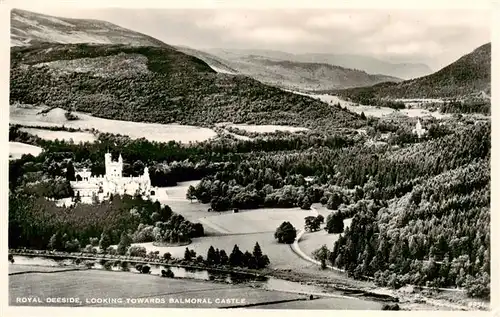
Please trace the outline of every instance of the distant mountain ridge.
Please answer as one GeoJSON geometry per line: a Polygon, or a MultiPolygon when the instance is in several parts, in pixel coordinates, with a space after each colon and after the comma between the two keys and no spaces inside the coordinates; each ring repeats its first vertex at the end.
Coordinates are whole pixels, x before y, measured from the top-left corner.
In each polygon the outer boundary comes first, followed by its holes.
{"type": "Polygon", "coordinates": [[[424,76],[432,73],[432,69],[428,66],[422,63],[394,63],[383,61],[379,59],[368,56],[341,54],[319,53],[314,53],[294,54],[280,51],[259,49],[232,49],[215,48],[205,50],[216,56],[230,61],[237,60],[251,56],[260,56],[266,58],[278,60],[286,60],[305,63],[322,63],[339,66],[344,68],[361,70],[371,74],[382,74],[393,77],[405,79],[409,79],[424,76]]]}
{"type": "MultiPolygon", "coordinates": [[[[293,61],[282,63],[274,62],[259,58],[236,61],[227,60],[209,53],[183,46],[175,46],[176,50],[203,60],[215,71],[223,73],[247,75],[264,83],[285,88],[302,90],[335,89],[365,86],[387,81],[399,81],[401,79],[383,75],[370,75],[364,72],[331,65],[314,63],[297,63],[292,67],[293,61]]],[[[45,42],[66,44],[75,43],[110,44],[125,44],[135,46],[173,47],[153,37],[121,27],[105,21],[83,19],[61,18],[17,9],[13,9],[11,13],[11,46],[27,46],[45,42]]]]}
{"type": "Polygon", "coordinates": [[[487,43],[477,48],[470,53],[463,56],[454,62],[438,71],[430,75],[397,83],[386,83],[365,87],[356,88],[331,92],[348,98],[357,102],[363,103],[362,100],[367,100],[371,98],[388,98],[390,99],[401,98],[470,98],[487,99],[491,92],[491,43],[487,43]]]}
{"type": "Polygon", "coordinates": [[[117,25],[104,21],[87,19],[78,19],[57,17],[18,9],[12,9],[11,14],[11,46],[27,46],[43,42],[58,43],[83,43],[106,44],[126,44],[136,46],[149,46],[170,47],[167,44],[153,37],[121,27],[117,25]]]}
{"type": "Polygon", "coordinates": [[[306,91],[311,91],[329,89],[337,89],[366,86],[388,81],[393,82],[397,82],[402,81],[402,79],[390,76],[377,74],[373,75],[357,69],[350,69],[343,67],[326,63],[304,62],[298,62],[291,60],[271,58],[257,55],[239,56],[231,56],[227,59],[206,52],[185,47],[176,47],[178,50],[201,59],[218,71],[228,73],[239,73],[256,79],[264,83],[288,89],[292,89],[306,91]]]}

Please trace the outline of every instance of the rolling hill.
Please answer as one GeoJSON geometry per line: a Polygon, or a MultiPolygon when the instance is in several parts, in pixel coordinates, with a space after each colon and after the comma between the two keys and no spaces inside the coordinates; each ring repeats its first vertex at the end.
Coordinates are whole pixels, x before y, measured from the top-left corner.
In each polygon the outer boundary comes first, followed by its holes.
{"type": "MultiPolygon", "coordinates": [[[[209,53],[183,46],[176,46],[174,49],[202,60],[217,72],[233,74],[237,73],[251,77],[265,83],[285,88],[305,90],[320,89],[335,89],[365,86],[385,81],[399,81],[399,79],[381,75],[370,75],[363,72],[325,64],[308,63],[278,62],[261,58],[249,58],[245,60],[228,60],[209,53]]],[[[124,44],[135,46],[173,47],[154,38],[104,21],[95,20],[62,18],[15,9],[11,13],[11,46],[27,46],[45,42],[65,44],[87,43],[98,44],[124,44]]]]}
{"type": "Polygon", "coordinates": [[[64,44],[46,43],[23,47],[11,47],[10,103],[42,105],[91,113],[98,117],[131,121],[163,123],[179,123],[206,126],[219,122],[267,124],[284,124],[316,128],[356,126],[365,124],[360,117],[339,107],[334,107],[308,97],[284,91],[278,88],[265,85],[256,80],[243,76],[217,73],[201,60],[168,47],[139,47],[127,45],[83,44],[64,44]]]}
{"type": "Polygon", "coordinates": [[[342,96],[363,104],[368,104],[371,99],[423,98],[489,99],[491,93],[491,42],[481,46],[470,53],[463,56],[453,63],[430,75],[397,83],[383,83],[373,86],[350,89],[331,92],[342,96]]]}
{"type": "Polygon", "coordinates": [[[356,69],[364,71],[370,74],[382,74],[393,77],[405,79],[409,79],[424,76],[433,72],[427,65],[420,63],[392,63],[368,56],[343,54],[316,53],[296,54],[272,50],[256,49],[221,49],[217,48],[208,50],[211,54],[224,59],[230,62],[244,60],[252,56],[256,56],[273,60],[290,61],[302,63],[315,63],[328,64],[350,69],[356,69]]]}

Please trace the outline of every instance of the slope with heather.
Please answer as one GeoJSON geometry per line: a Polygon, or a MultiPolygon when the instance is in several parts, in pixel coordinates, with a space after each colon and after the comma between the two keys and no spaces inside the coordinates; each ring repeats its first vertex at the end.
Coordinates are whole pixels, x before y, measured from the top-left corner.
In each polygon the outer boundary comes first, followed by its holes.
{"type": "Polygon", "coordinates": [[[319,101],[271,87],[244,76],[218,74],[203,61],[168,47],[134,47],[126,45],[53,44],[46,43],[29,47],[15,47],[11,49],[11,72],[10,103],[42,105],[90,113],[98,117],[122,120],[161,123],[176,123],[200,125],[209,125],[219,122],[266,124],[283,124],[318,128],[331,127],[359,126],[364,124],[359,116],[337,107],[333,107],[319,101]]]}

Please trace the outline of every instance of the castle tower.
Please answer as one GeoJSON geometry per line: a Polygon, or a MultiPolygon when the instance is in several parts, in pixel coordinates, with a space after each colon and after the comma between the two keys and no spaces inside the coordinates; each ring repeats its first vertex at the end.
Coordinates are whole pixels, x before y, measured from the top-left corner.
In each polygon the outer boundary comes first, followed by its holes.
{"type": "Polygon", "coordinates": [[[121,156],[121,154],[118,161],[112,161],[112,157],[110,153],[109,152],[105,154],[105,165],[106,177],[109,178],[120,178],[122,177],[123,165],[123,160],[121,156]]]}

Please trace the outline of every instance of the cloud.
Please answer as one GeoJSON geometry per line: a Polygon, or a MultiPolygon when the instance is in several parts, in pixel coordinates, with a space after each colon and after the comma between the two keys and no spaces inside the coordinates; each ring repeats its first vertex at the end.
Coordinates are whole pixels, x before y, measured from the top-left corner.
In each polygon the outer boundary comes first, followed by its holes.
{"type": "Polygon", "coordinates": [[[253,29],[248,32],[241,35],[242,37],[263,43],[282,43],[291,44],[301,42],[320,42],[325,40],[324,38],[315,34],[300,28],[293,28],[279,27],[275,26],[273,27],[260,27],[253,29]]]}

